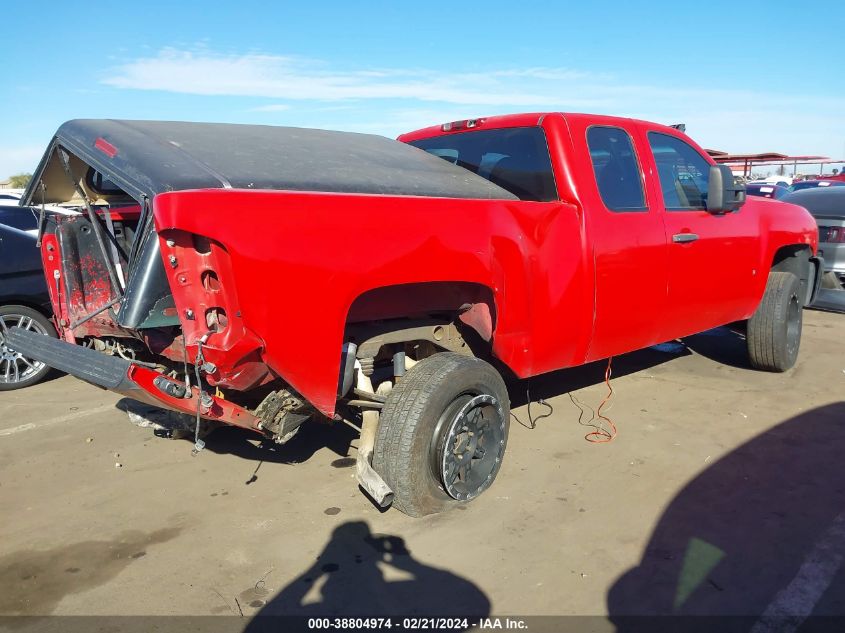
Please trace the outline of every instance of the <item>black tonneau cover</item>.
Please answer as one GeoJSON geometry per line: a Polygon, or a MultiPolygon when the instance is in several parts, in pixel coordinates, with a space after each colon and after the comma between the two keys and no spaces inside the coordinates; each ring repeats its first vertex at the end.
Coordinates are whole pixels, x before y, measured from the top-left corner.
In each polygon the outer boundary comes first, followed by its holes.
{"type": "Polygon", "coordinates": [[[59,146],[105,176],[143,206],[142,219],[130,256],[125,291],[116,317],[119,325],[129,330],[178,325],[179,319],[172,313],[173,301],[146,203],[162,192],[210,188],[260,189],[438,197],[517,200],[515,195],[471,172],[407,144],[376,135],[285,127],[207,123],[110,120],[72,120],[60,126],[20,203],[71,202],[75,188],[65,181],[65,188],[55,186],[55,179],[65,180],[55,153],[59,146]],[[39,186],[51,169],[54,186],[39,186]]]}
{"type": "MultiPolygon", "coordinates": [[[[54,142],[65,147],[121,185],[135,198],[145,195],[150,198],[161,192],[203,188],[238,188],[426,196],[456,198],[517,199],[513,194],[470,172],[409,145],[377,135],[288,127],[211,123],[79,119],[68,121],[58,129],[54,142]]],[[[23,199],[34,197],[36,177],[23,199]]]]}

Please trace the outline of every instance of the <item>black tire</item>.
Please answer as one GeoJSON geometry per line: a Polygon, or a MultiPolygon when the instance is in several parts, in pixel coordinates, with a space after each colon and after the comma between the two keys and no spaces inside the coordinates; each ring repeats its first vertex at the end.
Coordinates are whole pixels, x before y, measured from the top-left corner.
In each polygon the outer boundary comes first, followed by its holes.
{"type": "Polygon", "coordinates": [[[766,371],[783,372],[793,367],[796,361],[800,344],[802,326],[803,304],[800,294],[800,282],[792,272],[770,272],[762,301],[752,317],[748,320],[746,340],[750,361],[753,367],[766,371]]]}
{"type": "Polygon", "coordinates": [[[508,393],[502,377],[492,366],[481,360],[453,353],[438,353],[421,361],[407,372],[390,393],[381,412],[373,456],[373,466],[395,493],[393,505],[406,514],[417,517],[442,511],[475,498],[491,485],[499,469],[506,446],[510,413],[508,393]],[[447,471],[456,474],[448,485],[442,474],[447,471]],[[463,452],[447,449],[450,442],[454,449],[466,447],[463,452]],[[449,468],[461,462],[465,464],[454,470],[449,468]]]}
{"type": "Polygon", "coordinates": [[[3,342],[3,330],[7,327],[21,324],[31,330],[56,338],[58,334],[49,319],[39,312],[28,307],[19,305],[5,305],[0,307],[0,391],[6,391],[25,388],[41,381],[52,371],[49,366],[21,356],[5,346],[3,342]],[[14,368],[17,368],[19,379],[15,379],[14,368]],[[38,369],[33,372],[32,367],[38,369]]]}

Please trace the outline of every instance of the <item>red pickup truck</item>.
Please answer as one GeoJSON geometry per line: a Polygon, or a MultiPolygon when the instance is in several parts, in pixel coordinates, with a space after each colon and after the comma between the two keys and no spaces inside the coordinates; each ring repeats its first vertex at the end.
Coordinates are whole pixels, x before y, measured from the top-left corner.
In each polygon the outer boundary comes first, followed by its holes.
{"type": "Polygon", "coordinates": [[[452,122],[403,135],[396,141],[369,135],[264,126],[97,120],[70,121],[59,128],[21,203],[72,205],[84,214],[64,217],[43,213],[41,248],[61,341],[12,328],[4,334],[8,347],[104,388],[197,417],[197,451],[201,419],[242,426],[283,444],[307,421],[350,419],[361,424],[357,480],[377,502],[419,516],[472,500],[490,486],[499,470],[508,435],[509,399],[499,368],[522,378],[605,358],[744,319],[751,363],[762,370],[785,371],[795,363],[800,340],[802,307],[813,301],[821,274],[815,221],[802,207],[746,196],[728,171],[676,128],[641,121],[596,115],[550,113],[514,115],[452,122]]]}

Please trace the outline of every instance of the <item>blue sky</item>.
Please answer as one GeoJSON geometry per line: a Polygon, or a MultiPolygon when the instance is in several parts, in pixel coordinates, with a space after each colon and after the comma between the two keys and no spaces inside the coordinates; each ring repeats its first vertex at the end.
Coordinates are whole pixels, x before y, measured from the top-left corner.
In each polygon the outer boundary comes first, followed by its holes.
{"type": "Polygon", "coordinates": [[[218,6],[210,2],[78,2],[59,1],[6,4],[0,54],[4,74],[0,89],[0,176],[33,169],[57,125],[71,118],[128,118],[238,122],[319,127],[394,135],[420,127],[461,118],[524,111],[560,110],[617,114],[669,123],[686,122],[688,133],[704,146],[734,152],[777,151],[845,159],[845,14],[835,6],[815,11],[792,2],[499,2],[256,2],[241,0],[218,6]]]}

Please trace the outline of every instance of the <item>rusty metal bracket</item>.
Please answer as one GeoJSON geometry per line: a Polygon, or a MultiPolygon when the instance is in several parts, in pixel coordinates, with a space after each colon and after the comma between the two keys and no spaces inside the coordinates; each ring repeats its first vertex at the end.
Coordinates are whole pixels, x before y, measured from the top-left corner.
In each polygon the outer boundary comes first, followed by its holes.
{"type": "Polygon", "coordinates": [[[443,349],[471,356],[472,352],[455,324],[445,319],[387,321],[376,323],[351,324],[348,328],[348,337],[353,339],[358,346],[356,353],[357,359],[374,358],[384,346],[418,340],[425,340],[443,349]]]}

